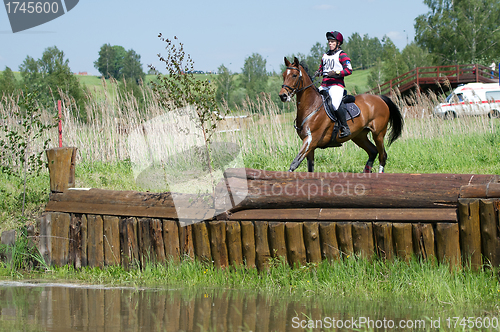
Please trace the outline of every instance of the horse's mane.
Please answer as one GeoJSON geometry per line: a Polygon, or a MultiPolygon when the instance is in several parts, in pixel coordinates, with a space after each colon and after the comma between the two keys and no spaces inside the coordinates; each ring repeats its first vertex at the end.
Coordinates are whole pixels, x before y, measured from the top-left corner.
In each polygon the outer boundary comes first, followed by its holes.
{"type": "MultiPolygon", "coordinates": [[[[308,75],[311,81],[314,83],[314,79],[310,73],[309,70],[307,63],[305,61],[301,60],[299,63],[299,65],[303,67],[305,71],[308,75]]],[[[317,90],[315,91],[319,91],[316,85],[314,85],[314,88],[317,90]]]]}

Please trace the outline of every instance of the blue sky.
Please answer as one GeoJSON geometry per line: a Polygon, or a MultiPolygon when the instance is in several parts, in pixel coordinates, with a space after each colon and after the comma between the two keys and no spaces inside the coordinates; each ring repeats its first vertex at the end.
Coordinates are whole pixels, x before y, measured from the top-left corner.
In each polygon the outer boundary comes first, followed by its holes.
{"type": "Polygon", "coordinates": [[[257,52],[267,60],[267,71],[279,71],[285,55],[299,52],[306,54],[316,42],[326,42],[325,31],[339,30],[347,38],[354,32],[380,38],[388,35],[401,51],[406,45],[407,39],[411,42],[414,37],[414,19],[430,10],[421,0],[402,0],[300,1],[296,0],[276,1],[272,0],[234,1],[180,1],[80,0],[74,9],[62,16],[37,27],[13,34],[5,10],[0,10],[0,71],[7,66],[16,72],[27,55],[39,59],[46,47],[56,46],[64,52],[73,72],[86,71],[90,74],[99,75],[92,62],[97,60],[100,47],[104,44],[119,45],[127,49],[133,49],[140,55],[144,71],[147,71],[147,65],[152,64],[162,71],[161,65],[157,59],[157,54],[163,52],[165,46],[156,36],[161,32],[165,38],[178,37],[195,63],[195,69],[205,71],[216,70],[222,63],[233,72],[240,72],[246,58],[257,52]]]}

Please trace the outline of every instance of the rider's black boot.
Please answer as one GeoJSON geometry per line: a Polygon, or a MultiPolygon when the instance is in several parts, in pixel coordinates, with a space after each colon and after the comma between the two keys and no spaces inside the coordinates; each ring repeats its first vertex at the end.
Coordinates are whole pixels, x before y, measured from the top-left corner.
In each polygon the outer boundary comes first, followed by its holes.
{"type": "Polygon", "coordinates": [[[339,107],[336,112],[338,118],[340,123],[341,131],[339,137],[339,139],[345,138],[351,134],[350,130],[347,124],[346,118],[346,114],[347,110],[343,102],[342,101],[339,107]]]}

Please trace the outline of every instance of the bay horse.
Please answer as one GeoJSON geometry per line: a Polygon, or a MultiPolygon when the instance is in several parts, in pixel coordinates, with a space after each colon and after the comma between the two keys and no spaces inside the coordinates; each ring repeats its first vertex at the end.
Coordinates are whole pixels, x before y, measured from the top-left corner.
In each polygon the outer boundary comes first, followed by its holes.
{"type": "Polygon", "coordinates": [[[352,134],[342,139],[338,139],[339,131],[332,141],[332,135],[335,123],[326,115],[322,98],[307,71],[295,56],[293,64],[285,56],[284,60],[286,68],[283,74],[283,84],[279,93],[280,99],[284,102],[291,101],[292,96],[296,95],[297,111],[295,126],[297,133],[303,142],[299,152],[290,165],[289,172],[293,172],[306,157],[309,172],[314,172],[314,149],[341,146],[341,143],[351,140],[357,145],[366,151],[369,157],[363,172],[370,173],[376,157],[379,156],[379,173],[383,173],[387,158],[387,154],[384,145],[384,140],[389,124],[391,125],[391,131],[388,142],[388,146],[401,136],[404,122],[399,109],[388,97],[381,95],[362,94],[355,96],[355,103],[361,111],[359,116],[347,121],[352,134]],[[371,131],[375,145],[371,142],[367,136],[371,131]]]}

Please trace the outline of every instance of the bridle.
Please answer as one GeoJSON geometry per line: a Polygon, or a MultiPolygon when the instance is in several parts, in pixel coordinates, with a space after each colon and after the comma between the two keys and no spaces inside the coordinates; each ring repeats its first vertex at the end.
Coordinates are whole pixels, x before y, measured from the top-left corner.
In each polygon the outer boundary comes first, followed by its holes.
{"type": "MultiPolygon", "coordinates": [[[[283,84],[282,87],[291,91],[289,95],[289,98],[294,97],[292,96],[303,91],[314,85],[314,81],[310,84],[307,86],[300,88],[298,88],[298,87],[302,81],[302,72],[299,66],[299,68],[291,67],[287,67],[286,69],[294,70],[298,70],[299,72],[299,77],[295,85],[297,87],[291,87],[287,85],[283,84]]],[[[299,132],[302,131],[303,126],[307,120],[320,110],[320,108],[318,108],[307,116],[305,117],[300,126],[297,126],[297,117],[295,120],[294,127],[298,133],[299,132]]],[[[310,135],[310,133],[307,134],[310,135]]]]}
{"type": "Polygon", "coordinates": [[[299,71],[299,77],[294,85],[296,86],[294,87],[292,87],[284,84],[283,83],[282,88],[288,89],[290,91],[289,98],[293,97],[296,94],[301,92],[314,85],[314,82],[307,86],[299,89],[298,86],[301,84],[302,80],[302,70],[301,72],[300,68],[292,67],[288,67],[285,69],[290,70],[295,70],[299,71]]]}

